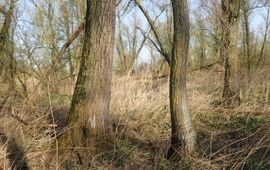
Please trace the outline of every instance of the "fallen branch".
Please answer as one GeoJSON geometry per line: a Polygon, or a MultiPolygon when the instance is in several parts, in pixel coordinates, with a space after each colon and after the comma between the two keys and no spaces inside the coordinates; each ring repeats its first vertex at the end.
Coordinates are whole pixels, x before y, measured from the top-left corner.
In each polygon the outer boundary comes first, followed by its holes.
{"type": "Polygon", "coordinates": [[[11,117],[12,117],[24,125],[29,125],[30,123],[20,118],[18,115],[11,113],[11,117]]]}

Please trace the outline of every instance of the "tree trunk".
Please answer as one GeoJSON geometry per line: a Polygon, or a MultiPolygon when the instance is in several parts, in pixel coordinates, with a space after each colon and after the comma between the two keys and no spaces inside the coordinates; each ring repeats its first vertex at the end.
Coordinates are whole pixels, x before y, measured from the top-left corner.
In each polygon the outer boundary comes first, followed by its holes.
{"type": "Polygon", "coordinates": [[[238,69],[239,67],[237,43],[238,39],[238,24],[240,9],[240,0],[222,0],[222,4],[221,6],[222,10],[221,27],[222,30],[221,45],[220,55],[224,62],[224,69],[225,69],[223,89],[222,97],[224,101],[224,106],[230,106],[236,103],[234,103],[235,99],[237,100],[238,104],[240,103],[239,92],[239,71],[238,69]]]}
{"type": "Polygon", "coordinates": [[[186,83],[186,70],[188,54],[189,42],[189,24],[188,5],[187,0],[172,0],[173,9],[174,25],[174,40],[172,52],[172,56],[170,72],[170,108],[172,129],[171,144],[170,148],[168,151],[167,158],[172,159],[179,159],[180,154],[193,152],[195,145],[195,133],[192,124],[191,116],[189,111],[188,104],[187,92],[186,83]]]}
{"type": "Polygon", "coordinates": [[[244,20],[245,36],[245,42],[244,44],[246,48],[245,50],[246,54],[245,54],[247,58],[247,70],[248,78],[248,82],[250,85],[251,75],[251,65],[250,44],[250,31],[249,18],[250,12],[249,7],[250,9],[249,4],[249,0],[244,0],[243,3],[243,9],[244,7],[243,12],[244,20]]]}
{"type": "Polygon", "coordinates": [[[12,44],[10,31],[12,24],[13,13],[16,5],[16,1],[14,0],[10,0],[10,5],[9,9],[5,15],[4,23],[3,24],[0,34],[0,65],[1,73],[3,70],[4,74],[4,75],[10,85],[12,89],[10,90],[15,90],[15,83],[14,76],[15,72],[13,54],[13,44],[12,44]]]}
{"type": "Polygon", "coordinates": [[[199,60],[200,68],[201,70],[204,66],[206,57],[206,45],[205,41],[206,41],[205,37],[206,37],[204,25],[203,21],[200,17],[200,19],[197,19],[197,23],[199,28],[198,36],[199,42],[199,60]]]}
{"type": "MultiPolygon", "coordinates": [[[[268,32],[270,25],[269,21],[270,13],[270,9],[268,6],[266,19],[265,30],[263,40],[262,46],[260,50],[259,57],[256,67],[257,68],[259,67],[262,61],[264,52],[267,45],[268,32]]],[[[263,62],[262,64],[264,64],[263,62]]]]}
{"type": "MultiPolygon", "coordinates": [[[[79,150],[75,150],[76,155],[80,163],[84,163],[83,159],[86,159],[87,151],[93,145],[93,137],[106,134],[109,130],[109,113],[110,91],[111,85],[112,63],[115,28],[115,0],[87,0],[87,7],[85,27],[84,47],[82,53],[80,68],[74,93],[68,118],[68,126],[72,128],[66,133],[65,133],[60,140],[60,147],[69,147],[84,148],[79,150]]],[[[69,157],[70,155],[65,151],[61,155],[69,157]]]]}
{"type": "MultiPolygon", "coordinates": [[[[64,0],[61,0],[61,13],[63,18],[64,26],[65,31],[64,31],[67,38],[69,38],[71,33],[70,22],[69,14],[68,10],[69,11],[67,3],[66,4],[64,0]]],[[[72,60],[72,54],[70,48],[67,48],[67,57],[69,68],[69,75],[73,83],[74,79],[74,68],[72,60]]]]}

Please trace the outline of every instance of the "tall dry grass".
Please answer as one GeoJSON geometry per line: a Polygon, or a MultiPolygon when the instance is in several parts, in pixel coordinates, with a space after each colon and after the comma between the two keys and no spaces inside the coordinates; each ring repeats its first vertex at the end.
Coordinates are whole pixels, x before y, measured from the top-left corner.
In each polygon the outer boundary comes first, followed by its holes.
{"type": "MultiPolygon", "coordinates": [[[[233,109],[224,109],[211,104],[221,97],[222,85],[222,72],[213,69],[189,72],[188,77],[188,88],[189,104],[198,138],[198,151],[184,167],[192,169],[250,169],[268,166],[269,155],[268,150],[270,144],[268,127],[270,110],[269,99],[269,69],[264,69],[254,76],[251,84],[246,85],[246,80],[243,80],[242,102],[240,106],[233,109]]],[[[170,122],[168,92],[168,78],[157,78],[150,75],[139,75],[137,76],[113,77],[111,100],[111,120],[117,134],[113,141],[114,149],[94,156],[91,161],[92,167],[98,169],[170,169],[174,167],[164,158],[170,137],[170,122]]],[[[75,85],[68,82],[61,82],[66,86],[56,93],[51,93],[50,88],[33,87],[32,89],[38,89],[40,95],[30,94],[32,100],[27,100],[23,98],[9,98],[1,111],[0,128],[10,138],[14,138],[23,150],[29,165],[33,169],[57,169],[60,164],[57,160],[57,149],[55,141],[55,123],[51,118],[55,110],[69,105],[71,94],[70,89],[75,85]]],[[[1,143],[0,148],[0,166],[4,169],[9,169],[9,162],[6,158],[6,143],[1,143]]],[[[1,97],[7,95],[5,90],[1,90],[1,97]]],[[[61,112],[58,117],[64,117],[66,112],[61,112]]],[[[36,86],[40,84],[35,82],[36,86]]]]}

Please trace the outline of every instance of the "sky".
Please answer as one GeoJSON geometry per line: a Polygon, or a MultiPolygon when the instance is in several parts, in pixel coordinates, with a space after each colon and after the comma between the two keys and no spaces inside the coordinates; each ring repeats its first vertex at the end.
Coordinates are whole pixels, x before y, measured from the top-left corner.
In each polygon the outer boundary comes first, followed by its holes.
{"type": "MultiPolygon", "coordinates": [[[[266,13],[266,9],[263,9],[262,8],[254,10],[254,12],[251,18],[251,28],[254,30],[258,29],[258,27],[261,27],[264,22],[263,15],[267,14],[266,13]]],[[[28,18],[29,14],[31,17],[31,10],[32,6],[30,2],[30,0],[18,0],[19,4],[19,8],[20,8],[23,14],[23,17],[21,18],[28,18]],[[28,9],[29,10],[24,10],[24,9],[28,9]]],[[[192,12],[198,8],[200,0],[189,0],[191,16],[191,18],[193,17],[192,14],[192,12]]],[[[144,20],[144,17],[139,10],[136,10],[138,14],[138,16],[142,19],[144,26],[146,23],[147,25],[146,20],[144,20]]],[[[0,0],[0,5],[1,7],[4,3],[5,5],[6,0],[0,0]]]]}
{"type": "MultiPolygon", "coordinates": [[[[250,25],[251,31],[254,31],[259,37],[263,36],[265,25],[265,21],[264,17],[266,16],[266,9],[264,8],[258,8],[260,9],[255,9],[250,17],[250,25]]],[[[194,11],[198,10],[198,9],[200,5],[200,0],[189,0],[190,16],[191,22],[195,19],[194,12],[194,11]]],[[[150,54],[148,49],[144,48],[142,52],[141,53],[139,62],[149,62],[150,58],[149,56],[150,54]]],[[[144,16],[142,15],[141,11],[137,10],[138,12],[138,16],[142,19],[143,23],[147,25],[147,21],[146,21],[144,16]]],[[[162,16],[161,19],[162,21],[162,16]]]]}
{"type": "MultiPolygon", "coordinates": [[[[264,25],[265,21],[263,16],[266,15],[266,9],[259,8],[261,9],[259,9],[254,10],[254,11],[250,18],[250,22],[251,30],[253,31],[260,36],[263,34],[264,30],[264,25]]],[[[29,21],[32,16],[33,12],[33,6],[30,2],[30,0],[19,0],[19,11],[21,12],[21,16],[19,19],[22,23],[20,24],[22,28],[27,22],[24,21],[29,21]]],[[[197,10],[200,4],[200,0],[189,0],[190,14],[191,21],[194,17],[193,12],[197,10]]],[[[141,19],[141,27],[145,29],[145,31],[148,27],[148,24],[145,18],[139,9],[135,8],[132,10],[135,10],[139,19],[140,21],[141,19]]],[[[144,47],[140,55],[140,59],[139,62],[149,62],[150,58],[150,54],[148,49],[144,47]]],[[[123,19],[125,23],[129,24],[132,19],[133,19],[132,12],[123,19]]],[[[149,8],[151,6],[150,3],[145,3],[144,6],[149,8]]],[[[0,0],[0,5],[3,5],[6,1],[7,0],[0,0]]],[[[164,20],[165,16],[160,16],[160,21],[164,20]]],[[[160,2],[165,2],[170,0],[163,0],[160,2]]],[[[149,12],[153,12],[151,9],[149,12]]],[[[58,1],[60,0],[55,0],[58,1]]],[[[147,1],[150,2],[152,1],[147,1]]]]}

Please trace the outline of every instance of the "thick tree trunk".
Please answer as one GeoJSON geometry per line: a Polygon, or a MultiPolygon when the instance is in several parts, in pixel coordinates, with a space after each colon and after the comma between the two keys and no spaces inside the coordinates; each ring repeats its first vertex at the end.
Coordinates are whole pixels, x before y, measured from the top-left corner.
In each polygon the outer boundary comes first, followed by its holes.
{"type": "MultiPolygon", "coordinates": [[[[93,142],[90,138],[94,136],[106,134],[109,130],[109,113],[110,91],[111,85],[112,63],[115,28],[115,0],[87,0],[87,7],[85,27],[84,47],[83,48],[80,68],[74,93],[68,118],[68,124],[71,128],[67,133],[63,135],[60,141],[60,147],[70,147],[83,148],[83,149],[75,151],[77,158],[78,156],[79,161],[83,163],[87,152],[87,148],[93,146],[93,142]]],[[[69,156],[66,151],[61,154],[67,154],[62,156],[69,156]]]]}
{"type": "Polygon", "coordinates": [[[186,70],[188,54],[189,42],[189,24],[188,5],[187,0],[172,0],[174,21],[174,40],[172,52],[172,56],[170,74],[170,106],[172,129],[171,146],[168,152],[167,157],[170,159],[179,158],[179,153],[189,153],[193,151],[195,146],[195,134],[194,130],[192,126],[192,122],[191,117],[188,106],[188,101],[186,83],[186,70]]]}
{"type": "Polygon", "coordinates": [[[235,1],[231,0],[222,0],[222,4],[221,6],[222,10],[221,25],[222,33],[221,42],[221,46],[220,55],[224,62],[224,70],[225,68],[224,80],[222,97],[224,101],[224,106],[229,106],[233,104],[238,104],[240,103],[239,92],[239,72],[238,67],[239,69],[238,52],[237,46],[238,38],[238,24],[240,9],[240,2],[239,0],[235,1]]]}

